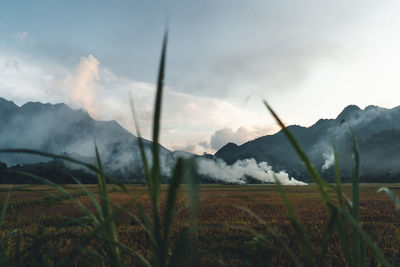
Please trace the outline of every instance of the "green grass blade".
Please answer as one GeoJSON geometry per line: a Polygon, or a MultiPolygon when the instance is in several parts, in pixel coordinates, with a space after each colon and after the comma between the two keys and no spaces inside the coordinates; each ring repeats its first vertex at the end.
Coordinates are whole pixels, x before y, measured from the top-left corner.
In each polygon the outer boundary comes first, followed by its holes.
{"type": "Polygon", "coordinates": [[[113,205],[117,207],[117,210],[110,214],[110,216],[103,221],[91,234],[92,237],[96,236],[96,237],[101,239],[105,241],[104,243],[110,246],[119,251],[120,247],[124,252],[129,254],[139,261],[142,265],[149,266],[150,266],[149,262],[140,254],[130,249],[124,245],[114,238],[110,239],[110,238],[102,235],[98,236],[98,233],[101,233],[103,229],[107,229],[108,228],[110,223],[115,222],[115,218],[120,214],[123,212],[126,212],[127,207],[128,207],[136,200],[132,199],[128,201],[128,202],[121,206],[117,205],[113,205]]]}
{"type": "Polygon", "coordinates": [[[393,191],[389,189],[386,187],[382,187],[377,190],[377,193],[384,192],[393,200],[396,206],[396,207],[400,209],[400,200],[393,191]]]}
{"type": "Polygon", "coordinates": [[[175,215],[175,207],[178,194],[178,191],[183,179],[184,169],[183,160],[178,158],[174,171],[173,175],[169,183],[168,190],[167,199],[165,207],[164,217],[163,224],[163,237],[164,239],[163,244],[164,254],[167,254],[168,244],[170,232],[170,228],[172,223],[172,221],[175,215]]]}
{"type": "Polygon", "coordinates": [[[151,174],[145,152],[144,145],[141,135],[140,129],[139,122],[137,118],[132,98],[130,95],[130,102],[131,112],[133,117],[136,130],[137,134],[137,138],[139,149],[140,151],[143,164],[145,179],[150,192],[153,192],[153,188],[154,188],[152,179],[151,178],[151,174]]]}
{"type": "MultiPolygon", "coordinates": [[[[338,234],[338,236],[342,249],[342,251],[347,263],[351,266],[352,266],[352,261],[351,251],[349,248],[347,225],[347,221],[341,214],[337,214],[338,218],[336,226],[338,234]]],[[[344,207],[338,206],[342,208],[344,207]]]]}
{"type": "Polygon", "coordinates": [[[104,217],[108,217],[110,213],[109,203],[108,194],[106,186],[105,176],[103,170],[102,165],[97,146],[95,146],[95,151],[96,157],[97,167],[99,171],[97,173],[99,194],[100,194],[101,206],[104,217]]]}
{"type": "Polygon", "coordinates": [[[102,221],[103,218],[104,220],[103,215],[101,211],[101,208],[98,203],[93,193],[87,190],[87,188],[77,179],[72,175],[66,172],[65,173],[79,185],[81,189],[87,197],[88,197],[92,204],[95,208],[99,217],[102,221]]]}
{"type": "MultiPolygon", "coordinates": [[[[196,165],[194,159],[179,159],[175,170],[177,175],[181,176],[180,178],[176,178],[174,187],[177,187],[178,182],[186,181],[188,190],[189,218],[190,220],[189,227],[185,228],[180,232],[169,266],[184,266],[185,262],[195,262],[198,256],[197,239],[197,233],[199,225],[198,190],[199,183],[196,171],[196,165]]],[[[171,208],[173,211],[173,207],[171,204],[171,208]]]]}
{"type": "Polygon", "coordinates": [[[178,239],[176,242],[176,244],[172,254],[170,262],[168,266],[176,267],[183,266],[190,266],[190,257],[193,252],[194,248],[190,245],[194,242],[192,242],[192,236],[190,228],[184,227],[179,234],[178,239]]]}
{"type": "Polygon", "coordinates": [[[79,254],[81,249],[88,246],[92,240],[97,239],[108,240],[104,244],[105,249],[111,253],[111,256],[109,253],[107,256],[113,264],[113,266],[121,266],[122,264],[119,247],[114,245],[120,242],[110,233],[110,226],[115,222],[115,218],[120,214],[125,211],[127,207],[133,203],[133,199],[132,199],[126,203],[113,212],[107,217],[97,225],[95,227],[87,236],[84,240],[79,243],[79,244],[64,262],[65,265],[68,266],[70,265],[74,255],[79,254]]]}
{"type": "Polygon", "coordinates": [[[339,206],[343,206],[343,201],[341,183],[341,177],[340,173],[338,157],[336,148],[334,145],[333,149],[334,153],[334,165],[335,171],[336,189],[338,201],[339,206]]]}
{"type": "Polygon", "coordinates": [[[350,126],[351,137],[352,139],[353,159],[352,180],[352,201],[353,205],[352,212],[353,215],[356,220],[359,220],[360,214],[360,198],[359,185],[360,179],[359,156],[359,152],[356,140],[353,132],[350,126]]]}
{"type": "MultiPolygon", "coordinates": [[[[152,231],[152,223],[150,219],[146,213],[145,212],[143,207],[139,201],[138,200],[136,195],[132,192],[123,184],[119,181],[108,176],[107,178],[112,182],[120,187],[122,191],[129,195],[136,206],[139,212],[139,216],[137,216],[130,212],[126,210],[125,211],[128,215],[132,217],[137,222],[140,224],[149,236],[150,239],[155,245],[154,238],[152,231]]],[[[114,203],[111,203],[116,207],[120,208],[119,206],[114,203]]]]}
{"type": "Polygon", "coordinates": [[[11,190],[10,190],[2,206],[2,210],[0,216],[0,225],[1,225],[5,217],[9,202],[9,201],[11,194],[11,190]]]}
{"type": "Polygon", "coordinates": [[[396,212],[398,219],[399,223],[400,221],[400,199],[396,196],[394,192],[386,187],[382,187],[377,190],[377,193],[384,192],[394,201],[396,208],[396,212]]]}
{"type": "MultiPolygon", "coordinates": [[[[350,125],[349,127],[352,141],[353,157],[352,181],[352,214],[355,220],[360,224],[360,196],[359,185],[360,179],[359,152],[357,144],[354,133],[350,125]]],[[[361,242],[361,238],[358,232],[353,231],[353,256],[354,266],[358,267],[359,266],[364,266],[364,260],[363,246],[361,242]]]]}
{"type": "Polygon", "coordinates": [[[379,262],[383,266],[387,267],[391,266],[390,264],[385,258],[381,250],[376,246],[374,242],[370,237],[362,228],[360,224],[351,214],[341,207],[337,207],[338,212],[344,217],[345,217],[350,224],[351,224],[352,228],[360,237],[371,249],[377,258],[379,262]]]}
{"type": "Polygon", "coordinates": [[[151,264],[139,253],[131,249],[123,244],[122,243],[113,241],[114,240],[105,239],[101,237],[99,237],[98,240],[100,240],[105,243],[109,243],[109,244],[114,246],[118,248],[123,252],[133,257],[136,261],[135,263],[139,263],[142,266],[146,266],[151,267],[151,264]]]}
{"type": "Polygon", "coordinates": [[[85,167],[94,172],[97,172],[98,170],[95,165],[90,164],[65,156],[49,153],[31,149],[0,149],[0,153],[19,153],[37,155],[49,158],[65,160],[66,161],[80,165],[85,167]]]}
{"type": "Polygon", "coordinates": [[[161,109],[163,88],[165,68],[166,54],[168,35],[167,30],[164,35],[162,47],[160,64],[157,82],[156,94],[155,101],[155,106],[153,122],[153,147],[152,151],[153,161],[151,176],[152,182],[152,191],[150,191],[150,195],[152,200],[153,214],[153,233],[157,242],[157,246],[153,248],[153,264],[157,266],[165,266],[165,255],[163,254],[162,245],[163,242],[161,234],[161,227],[159,211],[160,192],[161,174],[160,162],[159,147],[160,122],[161,118],[161,109]]]}
{"type": "Polygon", "coordinates": [[[60,186],[48,180],[38,176],[28,173],[20,171],[13,171],[16,173],[30,177],[33,179],[43,183],[50,186],[62,195],[65,197],[62,199],[69,199],[73,201],[76,205],[75,207],[82,212],[92,219],[93,222],[98,223],[96,216],[81,202],[72,194],[70,193],[60,186]]]}
{"type": "Polygon", "coordinates": [[[152,176],[153,174],[154,184],[157,186],[160,182],[160,178],[161,174],[159,156],[159,137],[160,131],[161,109],[162,99],[164,79],[165,69],[166,53],[168,38],[168,32],[166,31],[164,35],[159,70],[155,103],[155,108],[153,122],[153,167],[153,171],[152,176]]]}
{"type": "Polygon", "coordinates": [[[191,221],[195,224],[191,227],[196,227],[197,222],[199,215],[199,200],[198,196],[199,190],[199,179],[197,175],[196,167],[196,163],[194,159],[184,159],[184,167],[185,165],[184,172],[185,170],[184,177],[184,181],[187,183],[188,187],[188,198],[190,211],[191,221]]]}
{"type": "Polygon", "coordinates": [[[329,219],[328,225],[326,227],[322,240],[321,250],[318,257],[317,261],[317,265],[320,266],[326,265],[327,262],[326,262],[328,254],[328,246],[331,241],[332,236],[336,225],[337,225],[338,215],[337,210],[335,210],[332,214],[329,219]]]}
{"type": "MultiPolygon", "coordinates": [[[[343,249],[342,250],[347,263],[352,264],[352,257],[351,257],[349,249],[347,249],[349,242],[348,244],[348,239],[346,227],[346,222],[340,214],[337,214],[337,219],[336,228],[338,233],[338,237],[340,242],[343,249]]],[[[333,147],[334,155],[334,164],[335,172],[336,188],[335,188],[337,195],[339,208],[344,206],[343,199],[343,195],[341,181],[341,177],[339,167],[339,163],[336,146],[333,147]]],[[[336,214],[336,209],[335,212],[336,214]]]]}
{"type": "MultiPolygon", "coordinates": [[[[153,235],[152,228],[150,221],[146,214],[142,215],[141,213],[143,212],[139,211],[139,216],[131,212],[130,212],[119,205],[113,203],[113,206],[117,207],[119,209],[123,210],[125,214],[126,214],[135,220],[143,229],[147,234],[150,240],[151,244],[156,246],[157,245],[155,239],[153,235]],[[145,216],[145,219],[142,218],[142,216],[145,216]]],[[[134,203],[138,201],[135,199],[131,199],[132,203],[134,203]]]]}
{"type": "MultiPolygon", "coordinates": [[[[253,217],[268,230],[273,237],[279,242],[286,252],[292,261],[295,266],[303,266],[298,259],[295,254],[290,248],[287,243],[283,240],[282,236],[275,231],[265,220],[260,217],[255,213],[249,209],[245,207],[240,207],[238,208],[244,211],[253,217]]],[[[264,236],[257,233],[246,227],[238,227],[240,228],[234,227],[237,229],[241,229],[247,231],[258,238],[260,238],[264,239],[264,236]]]]}
{"type": "Polygon", "coordinates": [[[320,193],[324,201],[326,208],[329,209],[328,203],[332,203],[329,195],[326,190],[326,183],[322,179],[317,171],[310,161],[307,156],[298,143],[290,131],[286,127],[279,117],[266,101],[264,101],[264,104],[272,115],[278,124],[282,129],[286,137],[305,166],[310,175],[313,180],[317,185],[320,193]]]}
{"type": "MultiPolygon", "coordinates": [[[[97,172],[99,193],[100,193],[100,199],[102,210],[102,214],[104,218],[110,218],[112,213],[107,189],[107,186],[103,169],[102,164],[98,150],[97,145],[95,145],[95,149],[96,157],[97,167],[99,171],[97,172]]],[[[115,221],[114,219],[105,220],[101,223],[105,225],[104,229],[105,231],[105,237],[115,242],[119,242],[118,241],[117,231],[115,221]]],[[[119,248],[112,245],[109,249],[112,253],[113,258],[112,262],[114,262],[115,266],[121,266],[122,263],[119,248]]]]}
{"type": "Polygon", "coordinates": [[[303,226],[299,221],[296,216],[292,207],[292,206],[287,198],[282,186],[278,179],[274,177],[277,188],[284,205],[288,213],[287,219],[290,221],[294,229],[299,243],[304,253],[306,260],[310,266],[317,266],[315,261],[316,257],[311,245],[310,241],[303,226]]]}
{"type": "MultiPolygon", "coordinates": [[[[134,203],[138,209],[139,213],[139,215],[138,217],[134,216],[139,219],[140,219],[138,222],[140,221],[140,223],[148,233],[152,233],[151,231],[152,227],[152,223],[150,219],[147,214],[146,214],[142,205],[135,197],[132,197],[132,199],[134,202],[134,203]]],[[[150,237],[154,238],[154,236],[150,235],[150,237]]],[[[133,214],[126,211],[129,214],[133,214]]]]}

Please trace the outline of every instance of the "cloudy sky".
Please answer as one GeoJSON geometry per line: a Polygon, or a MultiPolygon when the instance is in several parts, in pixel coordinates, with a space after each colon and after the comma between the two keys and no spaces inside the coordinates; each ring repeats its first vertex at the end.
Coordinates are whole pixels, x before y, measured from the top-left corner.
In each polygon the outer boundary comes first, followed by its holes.
{"type": "Polygon", "coordinates": [[[399,1],[271,1],[261,0],[143,1],[127,0],[111,1],[39,0],[13,1],[3,0],[0,5],[0,96],[21,105],[29,101],[36,101],[53,103],[64,102],[75,108],[85,108],[95,119],[108,120],[115,119],[129,130],[134,131],[127,95],[132,94],[144,136],[150,137],[154,89],[163,33],[168,21],[170,37],[168,46],[166,88],[163,106],[161,143],[168,148],[185,150],[197,153],[214,152],[228,142],[242,143],[278,130],[260,99],[267,99],[286,123],[310,126],[320,118],[334,118],[346,105],[355,104],[362,108],[371,104],[390,108],[400,105],[400,12],[399,1]]]}

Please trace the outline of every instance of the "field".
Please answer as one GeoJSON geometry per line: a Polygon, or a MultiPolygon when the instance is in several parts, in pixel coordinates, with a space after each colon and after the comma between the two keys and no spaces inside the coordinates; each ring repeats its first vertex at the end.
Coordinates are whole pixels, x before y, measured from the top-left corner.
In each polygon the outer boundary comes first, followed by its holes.
{"type": "MultiPolygon", "coordinates": [[[[289,221],[277,189],[275,185],[250,185],[246,186],[216,185],[201,185],[199,195],[200,210],[198,239],[199,257],[195,265],[204,266],[227,264],[228,266],[261,265],[269,259],[275,265],[290,265],[290,261],[286,253],[278,242],[270,236],[269,231],[243,208],[247,208],[265,220],[273,229],[282,234],[284,239],[298,256],[302,259],[297,238],[289,221]],[[267,238],[262,242],[255,240],[254,235],[249,233],[250,229],[262,234],[267,238]]],[[[17,243],[15,237],[8,241],[7,249],[12,255],[17,246],[22,247],[18,261],[40,265],[44,263],[57,264],[73,253],[77,254],[73,261],[76,265],[91,259],[90,253],[84,252],[80,255],[72,249],[78,244],[75,236],[61,234],[71,231],[83,236],[85,231],[75,223],[65,224],[72,219],[83,215],[73,205],[71,200],[54,198],[57,193],[53,188],[45,186],[28,186],[12,192],[6,216],[1,226],[1,238],[18,226],[25,233],[17,243]]],[[[385,185],[399,194],[400,185],[360,184],[361,196],[361,225],[372,238],[390,261],[400,262],[400,230],[394,202],[384,193],[376,194],[377,189],[385,185]]],[[[321,243],[321,239],[328,223],[328,217],[315,185],[307,186],[288,186],[284,188],[296,214],[300,217],[310,235],[314,247],[318,250],[321,243]]],[[[148,258],[150,254],[149,245],[145,232],[125,211],[116,218],[119,241],[148,258]]],[[[176,232],[188,223],[184,187],[178,195],[178,211],[172,234],[174,242],[176,232]]],[[[328,265],[341,265],[344,259],[339,242],[330,242],[328,249],[328,265]]],[[[136,185],[128,185],[129,190],[135,193],[144,207],[146,213],[152,213],[146,186],[136,185]]],[[[121,205],[131,198],[115,186],[108,185],[111,203],[121,205]]],[[[68,191],[74,193],[84,204],[91,206],[86,196],[80,196],[77,185],[67,185],[68,191]]],[[[8,185],[1,185],[0,199],[3,203],[8,193],[8,185]]],[[[367,250],[367,265],[376,263],[371,251],[367,250]]],[[[134,265],[135,259],[124,254],[125,264],[134,265]]],[[[343,184],[344,195],[350,196],[351,185],[343,184]]],[[[133,204],[126,209],[133,214],[139,213],[133,204]]],[[[97,185],[86,185],[90,191],[96,192],[97,185]]],[[[166,187],[162,186],[161,199],[165,196],[166,187]]]]}

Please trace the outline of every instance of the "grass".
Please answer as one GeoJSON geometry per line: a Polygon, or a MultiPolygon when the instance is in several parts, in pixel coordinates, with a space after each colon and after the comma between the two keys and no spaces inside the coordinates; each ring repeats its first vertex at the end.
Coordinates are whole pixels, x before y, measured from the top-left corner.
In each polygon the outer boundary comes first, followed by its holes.
{"type": "MultiPolygon", "coordinates": [[[[272,237],[266,226],[237,207],[242,207],[252,211],[269,224],[282,238],[299,258],[300,263],[305,264],[301,254],[301,248],[296,240],[295,233],[284,211],[284,205],[274,185],[245,186],[202,185],[199,189],[199,202],[200,208],[198,234],[198,246],[199,254],[197,266],[218,265],[216,258],[230,266],[245,266],[247,261],[251,267],[258,262],[266,262],[261,251],[269,251],[272,265],[289,265],[291,261],[279,242],[272,237]],[[266,238],[255,242],[251,233],[234,227],[251,230],[266,238]],[[256,250],[261,245],[263,250],[256,250]]],[[[391,259],[393,252],[397,253],[400,243],[400,233],[396,224],[397,217],[393,202],[384,193],[376,194],[376,190],[383,186],[389,185],[361,184],[360,189],[360,219],[366,231],[382,250],[387,258],[391,259]]],[[[20,201],[28,201],[31,193],[36,201],[39,195],[32,189],[20,193],[27,196],[22,200],[10,198],[10,206],[7,212],[6,223],[1,229],[2,234],[22,225],[31,236],[37,233],[37,225],[45,226],[44,233],[50,233],[66,220],[64,217],[79,217],[80,213],[71,205],[71,201],[53,202],[33,202],[30,206],[26,205],[13,209],[13,205],[20,201]]],[[[322,238],[328,219],[315,184],[305,187],[285,187],[287,198],[291,202],[296,215],[303,223],[306,231],[310,233],[311,242],[317,250],[322,238]]],[[[148,238],[143,228],[126,213],[121,213],[115,220],[119,238],[119,242],[143,255],[146,259],[150,259],[151,251],[148,238]]],[[[181,208],[177,210],[176,220],[171,229],[171,251],[179,233],[188,224],[186,185],[178,191],[177,204],[181,208]]],[[[328,244],[325,262],[344,266],[345,260],[340,242],[336,240],[328,244]]],[[[145,186],[128,185],[128,190],[135,194],[147,214],[151,213],[150,199],[145,186]]],[[[109,196],[111,202],[121,206],[129,198],[124,191],[113,191],[109,196]]],[[[57,251],[53,258],[63,259],[73,247],[72,243],[57,251]]],[[[122,253],[122,262],[127,265],[139,265],[133,256],[122,253]]],[[[162,185],[160,191],[161,206],[164,205],[168,189],[167,185],[162,185]]],[[[58,194],[56,190],[50,187],[40,195],[43,200],[49,194],[58,194]]],[[[79,200],[87,205],[93,213],[96,209],[91,206],[87,196],[81,196],[79,200]]],[[[373,252],[366,250],[366,259],[367,265],[374,260],[373,252]]],[[[351,184],[343,184],[344,194],[351,194],[351,184]]],[[[134,205],[127,207],[127,212],[137,214],[139,210],[134,205]]],[[[1,192],[0,201],[5,199],[9,192],[1,192]]],[[[24,238],[21,243],[25,246],[31,245],[24,238]]],[[[23,254],[23,260],[29,262],[28,254],[23,254]]],[[[400,193],[400,187],[392,188],[396,193],[400,193]]],[[[72,188],[68,190],[72,193],[76,190],[72,188]]],[[[97,194],[97,190],[92,189],[93,194],[97,194]]],[[[336,193],[332,192],[330,196],[334,197],[336,193]]],[[[78,257],[79,262],[85,260],[78,257]]],[[[72,224],[69,230],[74,230],[72,224]]],[[[106,187],[112,189],[112,185],[106,187]]]]}
{"type": "MultiPolygon", "coordinates": [[[[24,265],[24,259],[30,259],[30,265],[45,266],[86,264],[108,266],[140,265],[149,266],[183,266],[192,265],[207,258],[214,264],[220,264],[228,260],[212,247],[222,240],[227,255],[239,255],[230,265],[238,264],[261,265],[292,264],[298,266],[320,266],[329,263],[352,266],[378,265],[383,266],[395,265],[396,256],[389,261],[385,252],[378,248],[381,241],[362,222],[359,159],[356,139],[351,129],[353,149],[353,172],[351,190],[341,184],[337,156],[335,160],[336,184],[328,184],[321,177],[291,133],[268,103],[264,102],[267,109],[275,119],[307,170],[314,184],[311,188],[318,192],[319,200],[312,203],[313,210],[307,218],[299,214],[299,202],[288,191],[297,189],[284,188],[277,180],[272,193],[264,187],[244,187],[254,190],[261,188],[264,195],[270,194],[280,198],[279,210],[263,198],[254,201],[256,206],[248,204],[249,195],[243,195],[226,206],[222,200],[206,211],[217,219],[214,224],[201,223],[209,214],[203,214],[205,200],[199,199],[199,189],[194,160],[178,159],[167,188],[162,187],[159,156],[159,139],[168,34],[166,31],[163,41],[156,93],[153,126],[152,165],[147,161],[138,123],[135,121],[146,181],[146,190],[137,191],[104,174],[100,154],[95,149],[96,161],[93,165],[67,157],[33,150],[19,149],[0,150],[4,153],[29,153],[67,161],[84,166],[98,176],[97,188],[88,188],[73,177],[77,185],[72,189],[24,172],[24,174],[52,188],[48,198],[31,201],[36,205],[57,210],[62,206],[73,207],[75,212],[62,214],[58,217],[46,216],[39,219],[39,224],[20,224],[14,225],[7,220],[7,208],[12,209],[11,214],[18,214],[18,209],[29,208],[29,200],[19,203],[10,204],[10,192],[4,199],[0,215],[2,234],[0,245],[0,265],[24,265]],[[127,218],[135,230],[131,232],[132,240],[141,240],[145,246],[141,248],[135,243],[121,241],[120,218],[127,218]],[[116,192],[125,196],[117,201],[110,196],[116,192]],[[320,219],[317,228],[310,227],[309,221],[320,219]],[[244,248],[231,247],[231,243],[237,244],[237,240],[245,244],[244,248]],[[114,183],[115,192],[110,191],[106,183],[114,183]],[[322,213],[316,216],[316,207],[322,207],[322,213]],[[204,237],[211,245],[202,246],[204,237]],[[271,210],[275,211],[266,217],[264,213],[271,210]],[[217,239],[207,240],[216,233],[217,239]],[[183,190],[187,192],[183,198],[183,190]]],[[[400,202],[392,190],[384,187],[377,190],[387,193],[398,209],[400,202]]],[[[399,248],[395,241],[389,251],[399,248]]],[[[131,100],[132,113],[135,119],[134,105],[131,100]]],[[[12,190],[27,190],[23,186],[12,190]]],[[[397,231],[394,235],[396,242],[399,238],[397,231]]]]}

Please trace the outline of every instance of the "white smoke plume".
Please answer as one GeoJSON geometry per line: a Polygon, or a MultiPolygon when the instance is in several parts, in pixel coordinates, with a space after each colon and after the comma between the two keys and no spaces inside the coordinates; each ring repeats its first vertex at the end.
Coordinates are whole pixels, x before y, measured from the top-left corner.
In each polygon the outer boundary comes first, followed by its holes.
{"type": "Polygon", "coordinates": [[[72,76],[68,77],[71,87],[70,91],[71,97],[72,102],[77,104],[87,110],[89,114],[93,115],[97,114],[96,102],[96,98],[99,93],[100,87],[96,86],[95,82],[99,77],[99,61],[92,55],[88,55],[90,56],[81,58],[79,65],[76,68],[72,76]]]}
{"type": "Polygon", "coordinates": [[[282,185],[307,185],[306,183],[299,181],[294,178],[289,178],[289,176],[284,170],[277,173],[273,171],[271,166],[269,166],[267,162],[263,162],[257,163],[255,159],[238,160],[233,165],[229,165],[224,161],[219,159],[215,161],[206,159],[201,159],[197,161],[198,167],[198,173],[201,175],[205,175],[221,182],[235,183],[242,184],[246,183],[246,177],[251,177],[262,182],[269,183],[275,183],[275,177],[282,185]]]}
{"type": "Polygon", "coordinates": [[[329,151],[322,154],[323,157],[325,161],[322,167],[322,171],[325,170],[329,169],[332,165],[333,166],[335,160],[334,158],[334,154],[332,150],[330,148],[329,151]]]}

